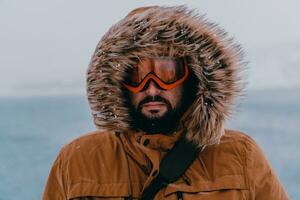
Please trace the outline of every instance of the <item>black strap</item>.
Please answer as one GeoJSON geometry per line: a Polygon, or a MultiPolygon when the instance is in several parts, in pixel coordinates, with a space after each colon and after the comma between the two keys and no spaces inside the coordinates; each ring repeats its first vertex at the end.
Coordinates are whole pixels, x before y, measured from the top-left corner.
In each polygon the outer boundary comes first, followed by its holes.
{"type": "Polygon", "coordinates": [[[152,200],[159,191],[170,183],[174,182],[184,174],[184,173],[192,163],[198,155],[201,148],[197,147],[197,145],[192,142],[187,141],[185,138],[185,133],[183,135],[169,152],[165,156],[162,160],[160,164],[160,171],[157,176],[144,191],[142,195],[141,200],[152,200]]]}

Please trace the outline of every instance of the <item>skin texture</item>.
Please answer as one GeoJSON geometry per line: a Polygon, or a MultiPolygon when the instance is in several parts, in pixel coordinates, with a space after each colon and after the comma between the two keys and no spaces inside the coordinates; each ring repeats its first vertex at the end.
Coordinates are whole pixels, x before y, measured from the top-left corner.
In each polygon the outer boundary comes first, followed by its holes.
{"type": "MultiPolygon", "coordinates": [[[[131,92],[129,96],[133,106],[137,109],[140,105],[140,112],[145,116],[149,118],[161,118],[167,113],[168,109],[173,109],[177,108],[181,105],[182,99],[183,88],[183,84],[180,85],[170,90],[164,90],[159,87],[152,81],[150,81],[149,86],[144,90],[135,94],[131,92]],[[165,102],[155,100],[150,102],[140,104],[145,98],[150,96],[151,97],[157,96],[161,97],[169,103],[169,105],[165,102]]],[[[176,65],[175,60],[170,59],[148,58],[138,63],[140,68],[140,65],[150,67],[151,64],[153,68],[159,65],[176,65]]]]}

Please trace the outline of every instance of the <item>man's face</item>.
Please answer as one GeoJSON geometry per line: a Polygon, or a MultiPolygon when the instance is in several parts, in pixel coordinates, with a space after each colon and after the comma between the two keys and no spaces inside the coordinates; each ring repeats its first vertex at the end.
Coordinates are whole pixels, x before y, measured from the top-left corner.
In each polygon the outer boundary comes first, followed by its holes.
{"type": "MultiPolygon", "coordinates": [[[[163,131],[171,129],[170,127],[166,129],[166,125],[169,126],[172,124],[164,124],[167,123],[176,122],[173,120],[178,120],[178,114],[181,107],[182,99],[183,87],[183,83],[169,90],[164,90],[157,85],[152,79],[146,85],[144,90],[137,93],[128,92],[132,106],[134,109],[139,122],[142,123],[141,127],[144,127],[150,124],[149,128],[145,128],[149,132],[163,131]],[[159,128],[163,126],[165,128],[159,128]]],[[[145,59],[138,63],[138,67],[142,68],[145,67],[150,67],[151,64],[154,70],[157,67],[164,66],[177,65],[176,61],[172,59],[145,59]]],[[[171,125],[174,126],[174,124],[171,125]]]]}

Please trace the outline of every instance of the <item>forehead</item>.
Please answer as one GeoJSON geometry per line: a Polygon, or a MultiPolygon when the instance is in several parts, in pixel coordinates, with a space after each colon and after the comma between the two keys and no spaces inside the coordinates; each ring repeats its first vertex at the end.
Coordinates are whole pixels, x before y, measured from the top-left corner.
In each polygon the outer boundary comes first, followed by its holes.
{"type": "Polygon", "coordinates": [[[169,66],[175,66],[179,64],[180,64],[180,59],[166,58],[143,58],[139,60],[137,64],[138,67],[148,66],[148,67],[152,66],[152,67],[169,66]]]}

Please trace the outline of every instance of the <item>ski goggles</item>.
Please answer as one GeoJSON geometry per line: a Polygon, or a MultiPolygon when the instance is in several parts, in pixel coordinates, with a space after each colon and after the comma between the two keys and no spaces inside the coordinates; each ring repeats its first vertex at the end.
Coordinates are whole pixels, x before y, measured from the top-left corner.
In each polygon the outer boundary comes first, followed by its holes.
{"type": "Polygon", "coordinates": [[[188,77],[189,73],[189,70],[183,59],[177,60],[164,60],[161,62],[156,62],[152,60],[152,62],[148,60],[142,60],[139,64],[129,71],[127,76],[124,82],[124,86],[131,92],[136,93],[143,91],[148,82],[153,81],[161,88],[165,90],[169,90],[183,83],[188,77]]]}

